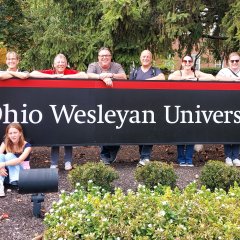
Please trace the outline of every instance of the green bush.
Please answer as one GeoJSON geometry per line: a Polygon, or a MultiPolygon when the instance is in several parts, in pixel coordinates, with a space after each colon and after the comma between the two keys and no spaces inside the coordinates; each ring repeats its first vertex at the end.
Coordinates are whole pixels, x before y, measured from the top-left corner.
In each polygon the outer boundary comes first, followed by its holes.
{"type": "Polygon", "coordinates": [[[240,184],[240,172],[238,168],[228,166],[224,163],[220,161],[209,161],[203,168],[200,175],[200,183],[208,188],[213,192],[216,188],[221,189],[219,188],[226,190],[224,191],[229,191],[230,187],[234,185],[234,181],[240,184]]]}
{"type": "Polygon", "coordinates": [[[112,167],[104,165],[103,163],[90,162],[85,164],[78,166],[69,173],[68,177],[71,183],[74,187],[78,183],[86,189],[90,180],[92,181],[94,185],[101,187],[108,191],[111,191],[113,187],[112,186],[112,182],[119,177],[117,172],[112,167]]]}
{"type": "Polygon", "coordinates": [[[116,189],[114,194],[106,193],[104,195],[98,187],[90,186],[86,192],[78,183],[74,192],[70,194],[62,193],[58,202],[53,203],[49,213],[46,214],[44,221],[46,228],[44,235],[44,240],[74,240],[78,239],[97,240],[138,240],[165,240],[222,239],[235,240],[239,239],[240,233],[240,213],[239,209],[240,189],[237,185],[227,193],[223,190],[217,190],[212,193],[205,186],[198,190],[196,184],[192,183],[181,192],[176,188],[173,190],[166,186],[160,194],[157,187],[154,191],[143,186],[139,187],[138,192],[129,191],[126,195],[120,189],[116,189]]]}
{"type": "Polygon", "coordinates": [[[216,76],[218,72],[219,72],[221,68],[201,68],[201,71],[205,73],[211,74],[215,76],[216,76]]]}
{"type": "Polygon", "coordinates": [[[151,189],[158,185],[159,184],[165,186],[169,186],[173,188],[176,186],[177,175],[175,173],[172,165],[167,164],[156,161],[152,161],[147,164],[136,169],[135,172],[135,176],[136,180],[142,183],[147,187],[151,189]]]}

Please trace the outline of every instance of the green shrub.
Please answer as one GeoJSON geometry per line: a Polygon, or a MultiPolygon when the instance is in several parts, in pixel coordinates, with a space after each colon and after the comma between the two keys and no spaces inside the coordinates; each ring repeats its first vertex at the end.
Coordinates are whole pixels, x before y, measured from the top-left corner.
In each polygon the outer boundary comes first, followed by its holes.
{"type": "Polygon", "coordinates": [[[112,167],[104,165],[103,163],[90,162],[85,164],[78,166],[70,172],[68,176],[71,183],[75,188],[76,183],[78,183],[86,189],[90,180],[92,181],[94,185],[101,187],[108,191],[111,191],[113,187],[112,186],[112,182],[119,177],[117,172],[112,167]]]}
{"type": "Polygon", "coordinates": [[[114,194],[107,193],[103,194],[99,188],[90,185],[87,192],[77,184],[74,192],[70,194],[62,193],[58,202],[53,203],[49,213],[46,214],[44,221],[46,228],[44,235],[44,240],[74,240],[78,239],[97,240],[130,240],[134,239],[143,240],[162,240],[221,239],[238,240],[240,235],[240,213],[239,208],[240,188],[236,186],[229,190],[228,194],[223,190],[217,190],[212,193],[205,186],[198,190],[195,184],[191,184],[181,192],[176,188],[173,190],[166,186],[160,195],[157,188],[154,191],[141,186],[136,193],[130,190],[126,195],[121,189],[116,189],[114,194]]]}
{"type": "Polygon", "coordinates": [[[226,191],[228,191],[230,187],[234,185],[234,181],[240,184],[240,172],[238,168],[228,166],[224,163],[220,161],[209,161],[203,168],[200,175],[200,183],[208,188],[212,191],[214,191],[217,187],[218,189],[222,188],[226,191]]]}
{"type": "Polygon", "coordinates": [[[156,161],[152,161],[147,164],[136,169],[135,172],[135,176],[136,180],[142,183],[147,187],[151,189],[159,184],[165,186],[169,186],[173,188],[176,186],[176,182],[177,176],[174,171],[172,165],[167,164],[156,161]]]}
{"type": "Polygon", "coordinates": [[[201,68],[201,71],[205,73],[211,74],[215,76],[216,76],[218,72],[219,72],[221,68],[201,68]]]}

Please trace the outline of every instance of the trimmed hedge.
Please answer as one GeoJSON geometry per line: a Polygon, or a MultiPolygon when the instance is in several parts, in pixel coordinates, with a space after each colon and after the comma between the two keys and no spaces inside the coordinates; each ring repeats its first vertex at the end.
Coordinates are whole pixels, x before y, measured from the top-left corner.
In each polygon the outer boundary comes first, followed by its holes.
{"type": "Polygon", "coordinates": [[[68,177],[73,187],[75,187],[77,183],[79,183],[86,189],[87,189],[89,180],[90,181],[92,181],[94,185],[101,187],[108,191],[114,190],[113,189],[112,182],[117,179],[119,178],[118,172],[113,168],[109,166],[107,166],[103,163],[99,162],[100,163],[93,162],[89,162],[78,166],[69,173],[68,177]]]}
{"type": "Polygon", "coordinates": [[[236,181],[239,185],[240,183],[240,170],[237,168],[228,166],[223,162],[210,160],[203,168],[201,172],[200,179],[201,186],[202,185],[204,185],[212,191],[213,191],[217,188],[221,188],[225,190],[225,191],[229,191],[230,187],[234,185],[236,181]]]}
{"type": "Polygon", "coordinates": [[[135,176],[136,180],[143,184],[147,187],[151,189],[155,188],[153,187],[159,184],[165,186],[169,186],[173,189],[176,185],[177,176],[172,165],[165,163],[157,161],[151,161],[144,166],[138,167],[135,171],[135,176]]]}

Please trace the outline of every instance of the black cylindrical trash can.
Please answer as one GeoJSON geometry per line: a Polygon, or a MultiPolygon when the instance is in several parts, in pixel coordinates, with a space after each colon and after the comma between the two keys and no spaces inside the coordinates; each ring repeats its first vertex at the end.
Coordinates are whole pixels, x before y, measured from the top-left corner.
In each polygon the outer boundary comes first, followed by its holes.
{"type": "Polygon", "coordinates": [[[40,193],[57,192],[58,190],[58,169],[44,168],[38,168],[40,169],[35,169],[21,170],[20,172],[18,185],[19,187],[19,193],[21,194],[40,193]]]}

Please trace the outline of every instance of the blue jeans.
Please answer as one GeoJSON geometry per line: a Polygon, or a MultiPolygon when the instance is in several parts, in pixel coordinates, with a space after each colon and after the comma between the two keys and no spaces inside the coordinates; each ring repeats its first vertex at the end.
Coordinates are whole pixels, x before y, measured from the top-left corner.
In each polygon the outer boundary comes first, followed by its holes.
{"type": "Polygon", "coordinates": [[[150,156],[152,151],[153,145],[139,145],[140,160],[141,159],[150,159],[150,156]]]}
{"type": "Polygon", "coordinates": [[[225,144],[224,147],[224,152],[226,157],[228,157],[233,160],[236,159],[238,159],[239,155],[239,151],[240,145],[238,144],[225,144]]]}
{"type": "MultiPolygon", "coordinates": [[[[59,148],[61,147],[57,146],[52,146],[51,149],[51,165],[58,165],[59,155],[59,148]]],[[[64,146],[64,161],[65,163],[69,161],[70,162],[72,162],[72,146],[64,146]]]]}
{"type": "Polygon", "coordinates": [[[194,145],[177,145],[177,149],[178,157],[177,159],[179,164],[182,163],[187,164],[185,163],[189,164],[192,164],[192,161],[194,149],[194,145]]]}
{"type": "Polygon", "coordinates": [[[101,150],[100,155],[101,159],[106,159],[108,161],[114,161],[118,152],[120,148],[120,146],[101,146],[101,150]]]}
{"type": "MultiPolygon", "coordinates": [[[[19,165],[11,166],[7,166],[6,168],[8,169],[9,183],[13,182],[14,181],[19,181],[19,174],[20,170],[24,169],[23,168],[21,164],[17,164],[19,165]]],[[[0,162],[4,162],[17,158],[13,153],[9,153],[5,154],[0,154],[0,162]]],[[[0,181],[4,181],[4,178],[6,177],[0,176],[0,181]]]]}

